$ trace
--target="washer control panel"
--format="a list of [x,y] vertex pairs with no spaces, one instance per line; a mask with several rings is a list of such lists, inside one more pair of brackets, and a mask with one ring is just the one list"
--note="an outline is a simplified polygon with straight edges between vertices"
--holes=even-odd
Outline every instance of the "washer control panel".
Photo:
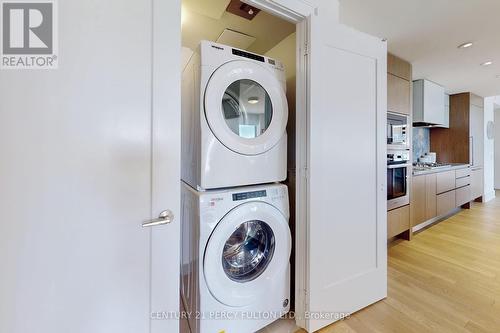
[[267,195],[267,191],[265,190],[257,190],[259,191],[255,191],[236,193],[232,194],[232,197],[233,201],[237,201],[250,199],[257,198],[266,197]]

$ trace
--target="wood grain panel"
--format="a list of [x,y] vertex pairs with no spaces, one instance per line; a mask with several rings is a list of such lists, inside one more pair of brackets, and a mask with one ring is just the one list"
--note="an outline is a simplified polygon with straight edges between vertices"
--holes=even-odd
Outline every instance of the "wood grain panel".
[[394,55],[389,53],[387,59],[388,63],[387,64],[387,71],[391,74],[399,77],[408,81],[412,81],[412,65],[408,62]]
[[430,132],[431,151],[436,152],[440,162],[449,163],[464,163],[469,164],[469,150],[470,142],[469,138],[470,134],[469,126],[470,122],[470,93],[462,93],[450,96],[450,125],[449,129],[443,128],[432,128]]
[[387,225],[388,230],[387,233],[388,238],[391,238],[404,232],[410,229],[410,212],[409,205],[390,211],[387,214],[388,218]]
[[444,215],[448,213],[452,210],[457,207],[456,204],[456,194],[455,190],[453,190],[448,192],[437,195],[437,215],[439,216]]
[[411,93],[411,88],[410,81],[403,79],[392,74],[388,73],[387,82],[387,88],[388,96],[387,105],[388,111],[400,113],[410,115],[411,111],[410,99]]
[[426,175],[426,199],[425,216],[425,220],[431,219],[437,216],[437,174],[435,173]]
[[427,220],[426,215],[426,175],[422,175],[420,176],[413,176],[412,181],[411,202],[410,207],[411,225],[415,226],[426,221]]

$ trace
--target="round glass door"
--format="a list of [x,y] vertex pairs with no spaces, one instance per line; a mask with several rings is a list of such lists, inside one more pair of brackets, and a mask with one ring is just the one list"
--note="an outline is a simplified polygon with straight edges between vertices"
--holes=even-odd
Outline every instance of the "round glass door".
[[286,126],[288,118],[288,106],[282,81],[279,80],[280,76],[259,64],[248,61],[236,60],[222,65],[213,73],[206,85],[203,104],[206,118],[209,128],[218,141],[234,152],[245,155],[256,155],[264,153],[274,147],[283,137],[286,133]]
[[273,110],[271,100],[265,89],[255,81],[247,79],[242,79],[234,82],[228,86],[224,93],[222,101],[222,110],[225,121],[230,130],[241,138],[253,139],[264,133],[271,123]]
[[243,223],[234,231],[226,242],[223,249],[222,256],[222,263],[225,274],[233,281],[242,283],[252,281],[262,274],[272,259],[274,253],[275,239],[272,229],[265,222],[258,220],[251,220]]
[[271,282],[288,270],[291,247],[291,235],[287,220],[277,208],[267,203],[257,201],[242,204],[232,209],[220,220],[207,241],[203,258],[203,275],[210,293],[221,303],[230,306],[244,306],[252,303],[276,286]]

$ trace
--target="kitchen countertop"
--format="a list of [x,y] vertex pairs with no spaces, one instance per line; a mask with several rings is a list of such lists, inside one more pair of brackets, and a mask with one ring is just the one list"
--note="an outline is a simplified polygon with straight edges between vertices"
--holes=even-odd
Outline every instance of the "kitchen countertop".
[[428,174],[444,172],[454,170],[469,168],[470,166],[469,164],[451,163],[450,162],[450,166],[424,170],[414,170],[412,175],[416,176]]

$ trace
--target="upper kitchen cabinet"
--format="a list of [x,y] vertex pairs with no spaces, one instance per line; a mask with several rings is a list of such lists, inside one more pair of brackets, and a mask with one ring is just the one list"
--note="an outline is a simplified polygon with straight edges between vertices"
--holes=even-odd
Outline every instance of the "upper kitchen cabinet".
[[388,58],[387,69],[388,73],[387,78],[387,88],[388,96],[387,103],[388,111],[409,115],[411,114],[411,83],[412,69],[411,64],[402,59],[388,53]]
[[446,111],[445,100],[445,88],[428,80],[417,80],[413,82],[413,124],[417,127],[448,127],[449,121],[448,115]]

